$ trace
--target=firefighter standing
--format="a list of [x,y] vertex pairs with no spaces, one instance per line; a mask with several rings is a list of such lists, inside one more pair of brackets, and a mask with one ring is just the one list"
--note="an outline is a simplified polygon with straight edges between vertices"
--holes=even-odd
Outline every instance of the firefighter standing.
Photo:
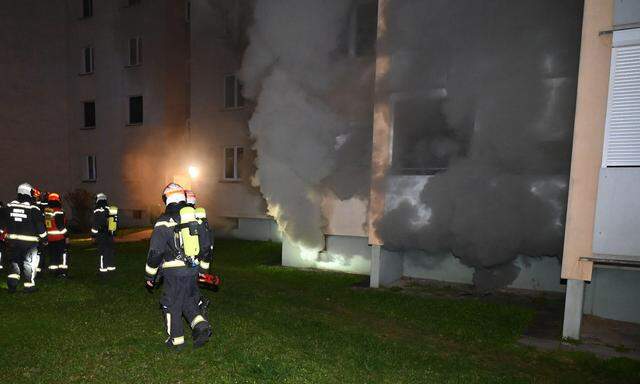
[[192,335],[194,347],[199,347],[206,343],[211,335],[211,328],[208,322],[202,315],[198,307],[199,293],[197,282],[200,249],[199,249],[198,226],[193,208],[186,205],[185,190],[180,186],[172,182],[163,190],[163,199],[166,205],[166,209],[155,224],[151,239],[145,272],[146,285],[148,289],[152,289],[158,268],[162,268],[164,277],[163,294],[160,302],[168,335],[166,343],[169,348],[181,349],[184,344],[183,315],[192,328]]
[[61,277],[65,277],[68,269],[68,256],[67,247],[68,241],[65,214],[62,208],[61,200],[59,194],[55,193],[48,193],[48,203],[45,209],[45,225],[47,230],[48,240],[47,252],[49,257],[49,271],[56,274]]
[[39,259],[39,252],[46,243],[47,235],[40,210],[35,204],[32,186],[27,183],[23,183],[18,188],[18,194],[16,199],[6,206],[6,225],[7,233],[6,237],[8,245],[8,257],[10,264],[7,279],[8,290],[11,294],[16,291],[22,273],[24,280],[23,284],[25,292],[32,292],[36,290],[35,281]]
[[91,232],[96,241],[100,257],[99,264],[99,270],[100,274],[105,275],[116,270],[115,263],[114,234],[117,228],[117,207],[108,205],[107,196],[103,193],[99,193],[96,197],[96,203],[93,215],[93,222]]
[[[40,214],[38,218],[44,226],[45,222],[45,218],[44,214],[47,203],[46,199],[47,193],[43,193],[38,187],[33,187],[33,191],[32,193],[35,203],[35,205],[39,208]],[[38,251],[39,261],[37,269],[38,273],[43,272],[41,271],[47,267],[46,255],[47,257],[47,245],[39,247]]]
[[3,256],[5,256],[6,249],[5,242],[5,237],[6,219],[7,215],[4,204],[0,200],[0,271],[4,269],[3,262]]

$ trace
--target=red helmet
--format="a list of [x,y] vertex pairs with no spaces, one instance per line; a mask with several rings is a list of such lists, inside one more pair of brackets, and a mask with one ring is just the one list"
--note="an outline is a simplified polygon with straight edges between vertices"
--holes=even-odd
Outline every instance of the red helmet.
[[55,201],[59,202],[61,201],[60,197],[58,193],[49,193],[48,196],[48,201],[52,202]]

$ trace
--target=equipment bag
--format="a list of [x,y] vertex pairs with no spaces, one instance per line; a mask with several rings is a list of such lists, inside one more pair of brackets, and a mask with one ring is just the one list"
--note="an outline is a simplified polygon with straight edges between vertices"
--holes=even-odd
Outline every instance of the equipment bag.
[[117,230],[118,214],[118,207],[116,206],[109,206],[108,209],[108,228],[109,232],[114,232]]
[[194,208],[188,206],[182,208],[180,211],[180,223],[177,227],[182,247],[186,256],[194,258],[200,254],[199,238],[198,223],[196,219]]

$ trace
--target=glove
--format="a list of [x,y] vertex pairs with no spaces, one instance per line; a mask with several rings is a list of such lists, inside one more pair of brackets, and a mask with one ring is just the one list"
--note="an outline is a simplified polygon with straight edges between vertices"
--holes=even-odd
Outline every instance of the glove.
[[146,280],[145,283],[145,287],[150,294],[153,294],[154,290],[154,282],[149,280]]
[[216,275],[212,274],[199,274],[198,278],[198,282],[201,287],[205,289],[213,290],[214,291],[218,291],[221,282],[220,278]]

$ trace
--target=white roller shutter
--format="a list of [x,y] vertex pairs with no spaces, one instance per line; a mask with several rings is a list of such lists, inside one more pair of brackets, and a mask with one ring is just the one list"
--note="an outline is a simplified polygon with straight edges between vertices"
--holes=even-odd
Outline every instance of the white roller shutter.
[[614,37],[614,47],[612,51],[611,69],[606,124],[605,143],[603,157],[603,167],[629,167],[640,166],[640,30],[617,31]]

